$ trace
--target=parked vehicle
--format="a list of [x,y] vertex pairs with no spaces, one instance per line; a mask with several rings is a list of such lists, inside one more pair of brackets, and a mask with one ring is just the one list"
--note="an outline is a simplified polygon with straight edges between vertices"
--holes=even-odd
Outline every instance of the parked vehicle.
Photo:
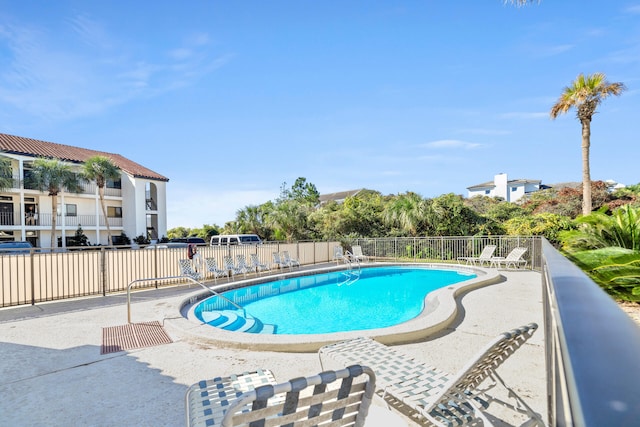
[[196,237],[189,237],[185,238],[177,238],[171,239],[169,243],[183,243],[201,245],[206,245],[206,241],[202,238]]
[[220,235],[212,236],[210,242],[210,246],[216,246],[239,245],[257,245],[262,243],[261,239],[257,235],[253,234],[236,234],[232,235]]
[[5,254],[29,254],[32,249],[33,249],[33,245],[28,241],[5,241],[0,243],[0,255]]

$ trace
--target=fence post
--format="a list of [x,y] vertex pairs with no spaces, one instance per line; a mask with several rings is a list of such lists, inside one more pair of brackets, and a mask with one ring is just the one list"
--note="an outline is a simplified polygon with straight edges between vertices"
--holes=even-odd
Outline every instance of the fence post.
[[101,264],[100,269],[101,273],[102,285],[103,296],[106,296],[106,285],[107,281],[106,272],[107,271],[106,266],[106,252],[104,248],[100,248],[101,254]]
[[30,282],[31,288],[31,296],[32,294],[31,301],[32,299],[31,304],[35,306],[35,288],[34,267],[34,249],[31,249],[30,252],[30,258],[29,256],[30,264],[31,278]]
[[394,261],[397,261],[398,254],[397,253],[397,238],[398,237],[394,238]]
[[[159,277],[158,270],[158,244],[156,244],[154,248],[154,277]],[[157,279],[154,283],[156,289],[158,289],[158,282]]]

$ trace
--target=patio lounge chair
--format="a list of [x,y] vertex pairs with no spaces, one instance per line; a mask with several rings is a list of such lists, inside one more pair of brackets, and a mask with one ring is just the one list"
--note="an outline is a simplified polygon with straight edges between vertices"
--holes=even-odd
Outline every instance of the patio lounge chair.
[[[264,370],[205,381],[201,381],[188,388],[185,399],[187,422],[187,426],[221,426],[226,427],[239,425],[248,426],[299,426],[324,425],[339,426],[363,426],[375,391],[375,375],[370,368],[356,365],[344,369],[323,372],[314,376],[297,378],[277,385],[271,371]],[[338,379],[342,380],[339,387],[326,387]],[[367,377],[367,381],[353,381],[364,373]]]
[[288,251],[283,251],[281,255],[281,259],[284,263],[286,265],[290,267],[290,268],[294,266],[294,265],[299,267],[300,265],[299,261],[297,259],[291,258],[291,257]]
[[215,258],[205,258],[206,270],[208,273],[212,273],[214,277],[214,281],[215,280],[219,277],[224,276],[228,276],[228,271],[221,269],[218,268],[217,263]]
[[[496,370],[505,360],[527,341],[538,326],[533,323],[500,335],[483,348],[474,358],[455,375],[451,375],[429,366],[369,338],[359,338],[322,347],[319,351],[320,360],[324,370],[326,364],[332,362],[340,366],[355,363],[361,363],[371,367],[376,374],[380,391],[399,401],[418,415],[439,426],[464,425],[477,425],[481,419],[484,426],[492,425],[487,418],[485,411],[493,403],[501,404],[528,417],[528,425],[545,426],[540,415],[534,412],[513,390],[506,385]],[[499,383],[506,389],[513,402],[505,402],[487,393]]]
[[369,256],[363,254],[363,253],[362,249],[360,245],[354,245],[353,247],[352,245],[353,256],[356,261],[363,261],[368,262],[369,260]]
[[505,257],[492,257],[490,260],[490,266],[498,268],[502,266],[509,269],[509,266],[513,266],[513,268],[517,268],[521,265],[524,267],[526,267],[528,261],[522,258],[528,249],[524,247],[516,247]]
[[261,263],[261,262],[257,254],[252,254],[250,255],[251,263],[251,267],[257,274],[261,271],[270,271],[270,267],[266,264]]
[[223,261],[225,270],[232,276],[236,275],[237,274],[245,273],[246,275],[246,272],[239,268],[235,265],[232,257],[230,256],[224,256]]
[[457,260],[466,262],[466,264],[478,265],[482,266],[485,262],[491,264],[491,259],[497,247],[496,245],[486,245],[483,249],[478,257],[458,257]]
[[194,270],[191,259],[180,259],[179,261],[180,273],[182,276],[186,276],[190,277],[195,280],[200,280],[204,277],[199,271]]
[[244,254],[239,254],[236,256],[237,262],[237,269],[246,275],[246,273],[250,272],[252,270],[247,263],[246,258]]
[[282,268],[287,266],[281,257],[279,252],[274,252],[272,253],[273,259],[273,264],[278,268]]

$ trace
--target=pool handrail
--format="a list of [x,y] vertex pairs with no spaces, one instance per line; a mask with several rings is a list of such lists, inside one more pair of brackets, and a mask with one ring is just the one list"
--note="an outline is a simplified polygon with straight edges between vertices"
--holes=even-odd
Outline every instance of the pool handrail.
[[131,323],[131,302],[130,300],[131,288],[133,284],[141,282],[159,280],[165,280],[186,279],[200,286],[210,292],[215,296],[219,297],[225,300],[235,307],[243,312],[243,317],[246,318],[248,314],[252,317],[246,310],[244,307],[242,307],[233,301],[200,282],[189,276],[169,276],[165,277],[137,279],[130,282],[127,287],[127,320],[130,325]]

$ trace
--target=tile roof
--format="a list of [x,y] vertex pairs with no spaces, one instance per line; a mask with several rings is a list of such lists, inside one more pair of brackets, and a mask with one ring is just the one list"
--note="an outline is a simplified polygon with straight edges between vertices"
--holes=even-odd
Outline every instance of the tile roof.
[[339,202],[343,201],[348,197],[352,197],[358,194],[363,189],[359,189],[355,190],[351,190],[333,193],[323,194],[319,196],[319,200],[321,204],[326,203],[330,201],[335,201]]
[[[506,185],[517,185],[536,184],[540,185],[542,180],[524,179],[515,179],[513,180],[508,180]],[[495,188],[496,186],[494,181],[490,181],[484,183],[473,185],[466,188],[469,190]]]
[[81,163],[92,156],[101,155],[109,158],[123,171],[135,177],[163,181],[169,181],[169,179],[141,165],[118,154],[99,151],[43,141],[0,133],[0,152],[36,157],[54,158],[75,163]]

